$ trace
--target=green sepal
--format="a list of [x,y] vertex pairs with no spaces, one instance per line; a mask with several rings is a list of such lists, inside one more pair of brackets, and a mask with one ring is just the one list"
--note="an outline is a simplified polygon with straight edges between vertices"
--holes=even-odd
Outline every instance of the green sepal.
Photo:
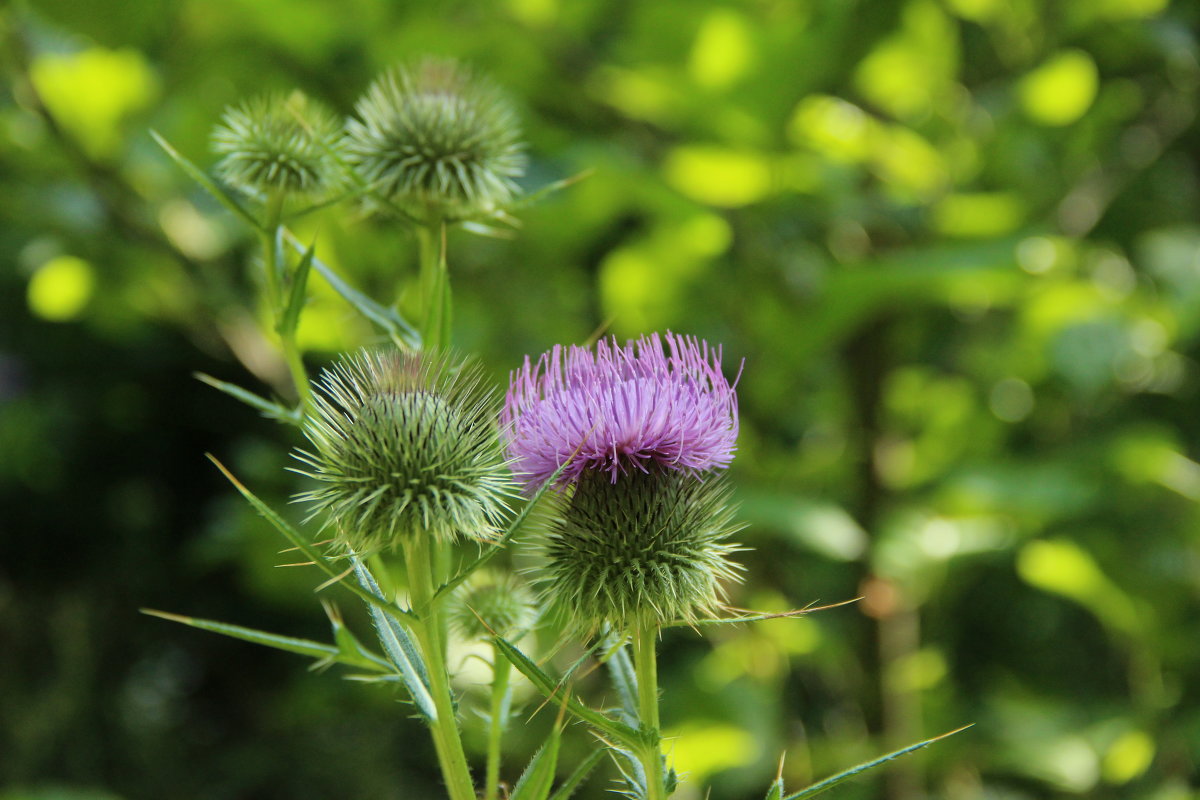
[[800,791],[786,796],[783,800],[805,800],[823,792],[847,780],[890,761],[958,733],[973,726],[973,723],[949,732],[895,751],[868,762],[859,765],[831,777]]
[[318,591],[332,584],[338,584],[365,601],[370,605],[381,610],[403,624],[411,624],[414,615],[353,583],[344,580],[352,570],[346,569],[340,570],[298,531],[246,487],[218,460],[209,453],[208,458],[269,523],[324,572],[331,576],[331,580],[318,587]]
[[316,659],[318,668],[334,663],[338,663],[375,672],[387,672],[392,668],[385,662],[371,658],[364,649],[357,653],[353,650],[300,638],[290,637],[222,622],[185,616],[151,609],[142,608],[141,613],[275,649]]
[[555,791],[549,800],[567,800],[583,782],[604,756],[606,751],[602,749],[596,749],[584,761],[580,763],[563,784]]
[[202,170],[176,150],[156,130],[150,130],[151,137],[184,172],[195,181],[223,206],[248,224],[258,233],[266,233],[262,223],[249,211],[237,201],[232,194],[221,187]]
[[204,373],[197,372],[192,375],[202,382],[258,410],[265,417],[289,424],[300,426],[302,419],[299,409],[291,409],[269,400],[229,382],[222,381]]
[[[405,350],[419,350],[422,342],[420,334],[394,309],[381,305],[353,287],[342,278],[330,267],[314,256],[312,260],[312,266],[330,285],[335,291],[361,314],[386,332],[397,346]],[[296,251],[302,255],[307,252],[307,248],[289,231],[284,230],[284,235]]]
[[523,773],[509,796],[509,800],[546,800],[553,786],[561,736],[561,732],[556,725],[549,738],[538,750]]
[[[431,725],[438,721],[436,706],[430,693],[428,673],[425,663],[408,634],[395,618],[386,614],[377,606],[368,604],[368,608],[381,644],[390,661],[396,667],[418,710]],[[366,565],[357,557],[351,558],[356,578],[365,590],[375,597],[380,595],[379,587]]]
[[495,637],[494,641],[497,647],[521,673],[525,675],[539,692],[552,702],[564,705],[566,709],[607,737],[632,748],[637,748],[645,745],[644,737],[641,732],[622,722],[612,719],[601,712],[586,706],[568,690],[557,684],[523,653],[508,641],[501,637]]
[[483,566],[506,547],[512,540],[533,509],[562,473],[570,462],[568,458],[545,483],[538,489],[512,521],[501,536],[476,559],[440,586],[435,592],[431,602],[435,602],[444,595],[452,591],[465,581],[471,574]]
[[287,337],[293,335],[297,329],[302,311],[307,300],[307,283],[314,257],[315,245],[315,240],[303,253],[296,268],[290,277],[290,284],[287,303],[277,323],[276,330],[282,336]]

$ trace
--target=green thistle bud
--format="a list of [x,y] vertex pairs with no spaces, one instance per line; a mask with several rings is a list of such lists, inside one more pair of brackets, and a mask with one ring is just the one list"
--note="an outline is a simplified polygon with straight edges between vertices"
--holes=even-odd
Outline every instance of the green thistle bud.
[[478,370],[427,354],[364,351],[324,372],[314,386],[314,408],[303,429],[314,450],[296,452],[309,469],[299,471],[322,484],[296,498],[312,504],[314,517],[323,513],[344,545],[359,554],[398,546],[405,537],[425,533],[446,541],[462,536],[478,539],[491,538],[508,510],[506,499],[514,494],[513,479],[502,452],[497,426],[495,397],[482,390]]
[[428,59],[411,68],[397,68],[375,81],[355,107],[359,118],[347,124],[349,158],[376,191],[420,219],[427,221],[466,219],[491,216],[509,205],[519,190],[514,180],[523,173],[526,161],[514,111],[493,85],[479,80],[454,61]]
[[226,110],[212,137],[213,150],[224,157],[215,165],[218,176],[229,185],[254,196],[282,193],[310,196],[332,188],[339,182],[340,173],[335,153],[341,137],[341,122],[329,111],[297,91],[288,96],[271,96],[256,98]]
[[537,606],[530,590],[511,575],[501,577],[484,576],[463,587],[453,595],[448,607],[448,620],[453,629],[464,639],[469,641],[488,640],[494,635],[510,638],[532,627],[538,616]]
[[664,623],[712,615],[723,594],[722,580],[736,580],[740,567],[726,558],[739,548],[726,540],[742,526],[735,523],[727,488],[720,477],[710,476],[703,480],[679,471],[653,469],[647,473],[633,472],[614,482],[607,474],[594,471],[582,473],[572,492],[565,499],[545,541],[544,596],[574,621],[593,630],[606,621],[621,631],[646,623]]

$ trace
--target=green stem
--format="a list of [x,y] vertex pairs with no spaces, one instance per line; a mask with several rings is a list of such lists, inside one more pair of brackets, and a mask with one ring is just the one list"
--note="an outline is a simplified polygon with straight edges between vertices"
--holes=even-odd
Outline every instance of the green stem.
[[633,650],[635,671],[637,679],[639,715],[643,731],[649,735],[650,741],[639,749],[639,757],[646,775],[647,787],[647,800],[665,800],[666,794],[660,743],[656,650],[658,627],[653,621],[636,625],[633,634]]
[[414,628],[428,670],[429,688],[437,713],[437,720],[430,725],[440,766],[451,800],[475,800],[476,796],[457,725],[445,659],[444,641],[438,604],[434,603],[433,565],[429,537],[419,530],[410,535],[404,546],[413,608],[423,608],[424,612]]
[[501,741],[508,715],[509,679],[511,671],[511,662],[494,646],[493,653],[493,677],[490,714],[490,723],[487,750],[487,768],[484,800],[496,800],[498,793]]
[[295,338],[295,331],[282,329],[282,322],[288,302],[282,279],[284,263],[282,248],[282,231],[281,220],[285,196],[283,192],[275,192],[267,200],[264,230],[261,235],[267,298],[273,327],[279,335],[282,353],[290,375],[296,395],[299,399],[301,415],[305,416],[311,411],[313,400],[308,374]]
[[420,265],[420,284],[422,304],[421,315],[423,340],[426,348],[436,350],[448,347],[450,343],[451,304],[450,284],[445,254],[446,227],[439,221],[416,227]]

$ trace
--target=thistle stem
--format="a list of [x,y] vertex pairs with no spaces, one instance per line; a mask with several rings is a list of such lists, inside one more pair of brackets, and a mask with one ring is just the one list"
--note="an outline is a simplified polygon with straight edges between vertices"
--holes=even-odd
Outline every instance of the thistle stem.
[[412,607],[424,609],[421,619],[414,626],[428,672],[429,688],[437,714],[437,720],[430,725],[440,766],[451,800],[475,800],[476,795],[457,725],[446,665],[439,605],[433,599],[434,592],[432,555],[428,536],[419,530],[407,539],[404,546],[410,589]]
[[279,336],[281,349],[299,403],[302,417],[311,411],[313,399],[307,371],[296,341],[295,330],[285,329],[282,323],[288,302],[282,279],[284,265],[282,241],[283,229],[281,223],[284,198],[284,192],[275,192],[268,198],[264,231],[262,235],[263,257],[267,296],[273,327]]
[[490,712],[490,723],[487,750],[486,782],[484,800],[496,800],[498,795],[501,739],[508,717],[509,682],[511,663],[497,648],[493,648],[493,679]]
[[635,673],[637,678],[639,714],[642,730],[648,735],[649,740],[638,752],[646,776],[647,786],[647,800],[665,800],[666,794],[660,741],[656,651],[658,627],[654,622],[638,623],[633,630],[633,649]]
[[420,265],[420,285],[423,308],[421,314],[423,339],[425,347],[437,350],[450,345],[451,306],[451,292],[445,251],[446,227],[442,221],[416,226]]

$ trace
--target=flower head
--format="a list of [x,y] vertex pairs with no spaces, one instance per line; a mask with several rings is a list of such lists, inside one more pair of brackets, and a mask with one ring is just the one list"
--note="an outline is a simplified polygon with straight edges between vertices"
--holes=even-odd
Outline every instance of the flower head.
[[565,463],[559,482],[569,484],[591,469],[606,472],[613,483],[622,473],[647,471],[652,466],[697,473],[727,466],[732,458],[738,430],[736,393],[720,370],[721,351],[700,340],[668,333],[664,341],[657,333],[619,347],[615,340],[599,342],[594,349],[556,347],[533,362],[527,357],[523,366],[512,374],[502,420],[515,471],[532,486],[542,485]]
[[519,190],[514,180],[524,172],[525,158],[516,116],[510,105],[492,85],[476,78],[456,62],[428,58],[412,68],[397,68],[374,82],[356,106],[358,118],[347,123],[347,147],[351,160],[377,192],[423,220],[452,220],[492,215],[509,204]]
[[714,475],[703,481],[681,471],[655,470],[625,475],[615,485],[602,473],[584,472],[567,496],[558,498],[559,509],[543,546],[545,562],[540,569],[545,600],[583,628],[592,631],[607,622],[622,631],[647,622],[663,624],[712,614],[721,598],[723,581],[737,578],[738,567],[726,557],[739,548],[726,541],[740,526],[735,522],[726,484]]
[[254,195],[281,192],[310,195],[328,188],[340,181],[335,154],[340,138],[341,123],[327,109],[295,91],[292,95],[259,97],[227,109],[212,135],[213,149],[224,157],[216,165],[216,172],[225,182],[240,190]]
[[316,385],[314,412],[305,420],[304,433],[314,449],[297,451],[297,458],[308,467],[301,471],[321,484],[296,498],[311,504],[314,516],[322,513],[334,527],[337,538],[355,552],[364,553],[397,546],[405,536],[428,534],[448,541],[461,536],[483,539],[492,537],[507,510],[506,498],[515,490],[494,421],[496,404],[481,389],[477,371],[432,355],[365,351],[324,372]]

